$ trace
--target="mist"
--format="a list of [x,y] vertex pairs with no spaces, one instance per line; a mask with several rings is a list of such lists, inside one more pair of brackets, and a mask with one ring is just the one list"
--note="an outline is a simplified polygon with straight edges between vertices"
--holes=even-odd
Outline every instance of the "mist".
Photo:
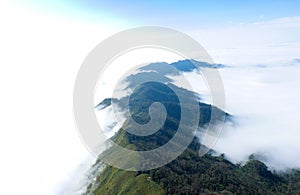
[[261,67],[263,66],[255,66],[242,68],[240,67],[224,69],[220,70],[222,75],[225,89],[227,106],[227,111],[235,116],[236,126],[225,125],[222,133],[214,149],[225,154],[232,162],[242,162],[246,160],[250,154],[254,154],[271,168],[277,169],[296,168],[300,168],[300,144],[299,140],[300,134],[300,126],[298,122],[298,118],[300,113],[300,105],[298,102],[300,98],[299,84],[300,82],[300,64],[293,64],[294,66],[280,65]]
[[[300,105],[298,102],[300,98],[300,92],[299,88],[300,80],[300,64],[295,60],[287,63],[262,66],[237,66],[221,69],[219,70],[222,77],[225,90],[226,100],[226,111],[234,116],[234,124],[225,124],[221,134],[216,144],[212,149],[220,153],[224,153],[226,158],[232,162],[244,164],[248,160],[250,155],[254,154],[255,158],[264,162],[270,169],[283,170],[300,167],[300,144],[299,140],[300,134],[300,125],[297,120],[300,114]],[[192,73],[185,73],[184,76],[192,82],[192,86],[195,91],[200,93],[203,101],[211,104],[211,102],[208,90],[204,90],[203,83],[199,83],[199,75],[194,72]]]
[[[280,170],[284,170],[292,168],[300,168],[300,143],[298,140],[300,136],[300,125],[297,120],[300,113],[300,104],[297,102],[300,98],[300,90],[298,90],[300,81],[300,64],[297,59],[291,62],[269,65],[233,66],[219,69],[224,85],[226,100],[226,112],[232,115],[234,123],[225,123],[221,134],[216,144],[212,149],[219,153],[224,153],[226,158],[234,163],[239,163],[243,164],[248,161],[250,155],[254,154],[255,158],[267,164],[270,169]],[[173,83],[180,86],[180,79],[185,78],[191,83],[192,90],[200,94],[201,101],[207,103],[211,103],[211,98],[209,93],[209,89],[205,84],[205,80],[198,72],[191,72],[176,76],[167,76],[173,80]],[[119,129],[121,124],[116,124],[113,109],[109,107],[100,111],[96,111],[97,117],[105,133],[108,138],[115,134]]]

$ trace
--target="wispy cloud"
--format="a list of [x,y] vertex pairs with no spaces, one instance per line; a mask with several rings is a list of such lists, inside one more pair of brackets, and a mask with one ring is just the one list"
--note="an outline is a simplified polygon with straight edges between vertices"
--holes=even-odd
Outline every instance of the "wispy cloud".
[[300,16],[295,17],[287,17],[270,20],[240,24],[230,24],[226,26],[202,29],[191,32],[192,37],[195,37],[208,51],[213,58],[215,62],[236,65],[252,65],[260,63],[267,64],[275,64],[279,62],[286,61],[298,57],[300,49]]
[[267,21],[254,23],[254,24],[266,26],[272,27],[289,28],[300,27],[300,16],[295,16],[293,17],[287,17],[279,18]]

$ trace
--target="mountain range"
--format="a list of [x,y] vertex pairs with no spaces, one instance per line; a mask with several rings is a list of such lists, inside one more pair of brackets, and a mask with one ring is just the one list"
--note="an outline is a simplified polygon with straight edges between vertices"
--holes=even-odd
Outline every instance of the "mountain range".
[[[296,170],[292,170],[288,173],[271,171],[266,165],[258,160],[255,155],[249,154],[249,159],[247,163],[243,164],[235,164],[226,159],[226,154],[219,154],[212,150],[203,156],[199,156],[199,149],[206,146],[201,143],[201,138],[196,135],[188,146],[176,159],[165,165],[154,169],[141,171],[135,170],[128,171],[120,169],[104,164],[101,160],[101,155],[93,167],[93,174],[94,180],[89,183],[86,190],[86,194],[147,194],[151,195],[160,194],[300,194],[300,171]],[[172,64],[162,63],[153,63],[140,68],[138,73],[132,74],[126,78],[126,88],[134,89],[129,97],[113,98],[107,98],[95,106],[98,112],[111,107],[113,103],[121,110],[129,109],[130,116],[139,124],[147,124],[151,119],[149,112],[149,107],[155,102],[159,102],[165,107],[167,115],[163,126],[153,134],[145,136],[137,136],[127,131],[131,128],[130,118],[126,118],[125,122],[118,132],[110,139],[118,145],[128,149],[139,151],[151,150],[162,146],[172,139],[176,132],[182,119],[181,112],[182,107],[189,108],[189,102],[196,98],[199,106],[199,120],[198,125],[199,129],[203,128],[210,122],[217,123],[221,121],[212,121],[211,115],[212,105],[201,102],[201,95],[184,88],[175,85],[167,75],[177,74],[194,71],[199,68],[224,68],[227,66],[221,65],[211,65],[203,62],[199,62],[192,60],[184,60]],[[234,123],[235,117],[218,108],[215,108],[219,113],[224,114],[226,118],[225,122],[229,121]],[[139,81],[146,77],[151,77],[153,81],[139,84]],[[178,93],[185,98],[184,103],[180,102],[178,98]],[[170,70],[168,65],[180,71],[178,72]],[[104,154],[112,152],[113,148],[104,151]],[[163,82],[154,82],[157,77]],[[135,164],[134,159],[132,159],[129,163]],[[172,89],[177,89],[175,94]],[[129,99],[129,103],[124,100]],[[192,133],[187,130],[186,133]]]

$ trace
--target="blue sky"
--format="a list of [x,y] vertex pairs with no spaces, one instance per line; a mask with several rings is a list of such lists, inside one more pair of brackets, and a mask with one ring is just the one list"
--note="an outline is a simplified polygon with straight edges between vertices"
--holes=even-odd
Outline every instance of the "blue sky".
[[42,1],[44,2],[33,1],[30,3],[40,9],[47,9],[51,12],[61,12],[61,14],[83,17],[89,20],[106,20],[112,22],[120,22],[138,25],[161,25],[173,27],[178,27],[191,29],[203,26],[225,25],[233,23],[246,23],[267,20],[284,17],[292,17],[300,15],[300,1],[292,0],[278,1],[280,0],[269,0],[261,1],[257,0],[249,1],[241,1],[233,0],[223,1],[219,0],[203,1],[190,1],[186,2],[180,1],[160,1],[156,0],[152,1],[94,1],[96,0],[81,1],[75,0],[77,1],[64,1],[63,3],[59,1]]

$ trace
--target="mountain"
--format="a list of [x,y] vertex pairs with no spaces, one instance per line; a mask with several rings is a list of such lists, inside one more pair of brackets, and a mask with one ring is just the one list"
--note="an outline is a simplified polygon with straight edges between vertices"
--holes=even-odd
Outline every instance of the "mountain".
[[108,107],[112,104],[113,101],[118,101],[118,99],[114,98],[107,98],[105,99],[94,107],[98,110],[102,110]]
[[[160,194],[295,194],[300,193],[300,171],[294,170],[289,174],[281,174],[270,171],[266,165],[259,161],[252,155],[248,162],[244,165],[234,164],[227,160],[225,154],[216,155],[216,152],[211,150],[203,156],[199,156],[198,150],[202,147],[206,147],[201,142],[199,137],[193,135],[193,139],[186,149],[174,160],[163,166],[149,170],[137,171],[129,171],[118,169],[106,164],[105,168],[98,171],[97,167],[104,167],[101,158],[114,152],[113,147],[105,151],[94,165],[94,172],[95,180],[89,184],[86,190],[86,194],[147,194],[151,195]],[[201,102],[200,95],[185,89],[179,87],[172,83],[166,75],[174,73],[161,66],[178,66],[183,72],[192,71],[187,62],[188,61],[180,61],[174,64],[160,63],[156,63],[140,68],[141,72],[127,76],[127,88],[133,89],[130,97],[112,98],[108,98],[98,104],[95,108],[102,110],[115,104],[123,111],[128,108],[131,117],[138,123],[143,124],[147,124],[151,119],[148,111],[151,104],[155,102],[159,102],[165,107],[167,115],[164,123],[158,131],[153,134],[145,136],[138,136],[133,134],[128,131],[132,128],[131,119],[127,118],[121,129],[110,139],[121,147],[137,151],[146,151],[161,147],[170,141],[177,132],[182,117],[193,118],[193,115],[183,116],[181,114],[183,108],[192,109],[189,102],[197,100],[199,107],[199,115],[198,127],[205,127],[210,121],[215,119],[211,118],[211,111],[214,106]],[[139,80],[146,77],[158,77],[166,83],[161,83],[153,81],[139,84]],[[121,161],[134,167],[135,163],[135,157],[127,161],[125,157],[120,156],[115,159]],[[227,120],[234,121],[234,117],[218,108],[215,108],[219,114],[224,114]],[[182,139],[190,133],[188,124],[185,133],[180,135]],[[158,72],[143,72],[146,70],[155,70]],[[183,97],[184,101],[179,101],[178,95]],[[181,148],[181,142],[177,147]],[[217,123],[221,121],[211,121]]]
[[[142,70],[154,70],[157,72],[158,72],[163,75],[170,74],[178,74],[177,70],[179,70],[181,72],[191,72],[196,70],[197,69],[206,68],[210,68],[217,69],[229,67],[229,66],[221,64],[211,64],[206,62],[202,62],[191,59],[189,60],[182,60],[175,62],[169,64],[165,62],[153,63],[150,64],[139,69]],[[173,69],[170,69],[170,67],[177,69],[175,70]]]

